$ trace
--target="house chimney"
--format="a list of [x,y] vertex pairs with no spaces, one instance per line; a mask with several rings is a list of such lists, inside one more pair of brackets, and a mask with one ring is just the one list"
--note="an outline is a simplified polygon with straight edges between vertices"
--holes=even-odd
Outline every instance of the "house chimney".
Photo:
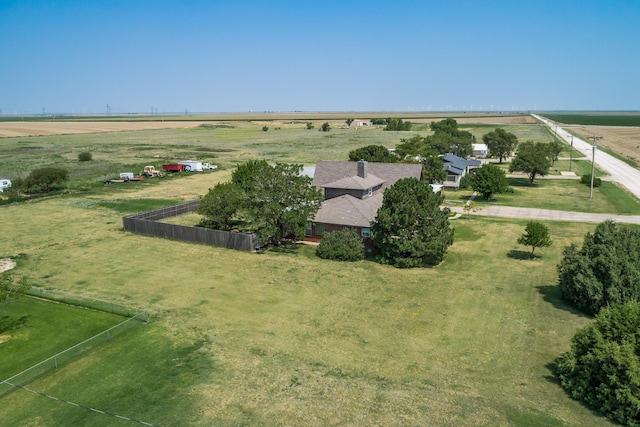
[[366,178],[367,176],[367,162],[363,160],[361,160],[357,162],[357,176],[362,178]]

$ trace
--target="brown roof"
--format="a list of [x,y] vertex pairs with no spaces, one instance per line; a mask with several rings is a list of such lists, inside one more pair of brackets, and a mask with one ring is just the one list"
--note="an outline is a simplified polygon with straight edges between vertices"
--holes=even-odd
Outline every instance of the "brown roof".
[[382,183],[381,191],[373,196],[360,199],[349,195],[345,195],[326,200],[322,204],[314,220],[318,223],[322,223],[363,227],[369,227],[382,203],[384,189],[401,179],[407,177],[421,178],[422,170],[422,164],[380,163],[366,162],[366,177],[359,177],[357,173],[358,162],[343,162],[317,161],[313,182],[313,185],[319,188],[330,188],[361,189],[371,188]]
[[[383,181],[382,190],[393,184],[398,180],[402,178],[409,177],[421,178],[422,170],[422,164],[389,163],[366,162],[367,178],[371,175]],[[358,162],[349,162],[317,161],[313,182],[313,185],[320,188],[324,187],[346,178],[357,176],[357,166]],[[331,188],[337,188],[332,185]]]
[[371,174],[367,174],[367,177],[363,178],[356,176],[351,176],[340,179],[334,182],[328,183],[321,186],[323,187],[334,188],[363,190],[375,187],[379,185],[384,184],[384,181],[377,177]]
[[337,197],[324,201],[321,206],[315,217],[314,222],[321,223],[343,225],[362,227],[369,227],[382,203],[382,194],[380,193],[364,199],[359,199],[349,195],[345,195]]

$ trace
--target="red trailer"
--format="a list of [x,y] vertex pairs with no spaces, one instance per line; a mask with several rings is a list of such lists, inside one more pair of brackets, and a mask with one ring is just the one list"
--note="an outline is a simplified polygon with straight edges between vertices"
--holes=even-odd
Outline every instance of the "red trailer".
[[162,169],[169,172],[179,172],[185,170],[185,165],[179,164],[162,164]]

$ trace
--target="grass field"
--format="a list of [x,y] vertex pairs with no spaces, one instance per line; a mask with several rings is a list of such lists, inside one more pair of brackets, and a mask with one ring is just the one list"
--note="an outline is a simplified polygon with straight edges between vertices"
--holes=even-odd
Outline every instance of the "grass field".
[[[224,167],[218,172],[176,176],[139,185],[88,187],[98,172],[90,164],[85,171],[87,191],[0,207],[0,223],[4,224],[0,255],[26,254],[17,271],[37,285],[149,309],[150,323],[124,334],[73,363],[30,384],[30,388],[91,407],[159,425],[314,425],[586,426],[611,424],[567,396],[552,376],[552,361],[569,348],[570,337],[590,320],[565,306],[558,296],[556,267],[565,245],[581,242],[585,233],[594,229],[592,224],[548,223],[554,244],[539,251],[540,258],[531,261],[516,240],[524,231],[525,221],[476,218],[454,220],[455,238],[444,263],[431,269],[399,270],[367,261],[344,263],[316,259],[313,247],[304,245],[254,254],[123,233],[121,215],[203,195],[215,183],[229,179],[233,164],[252,157],[314,163],[317,158],[342,160],[351,149],[377,142],[393,147],[406,134],[375,129],[331,131],[331,136],[284,125],[277,131],[262,132],[258,123],[233,123],[227,127],[30,138],[13,139],[0,146],[0,167],[11,165],[11,155],[28,164],[19,147],[31,147],[32,163],[47,163],[49,154],[77,166],[77,150],[91,147],[102,174],[116,165],[131,166],[179,154],[209,156]],[[130,423],[21,391],[3,397],[0,418],[6,425],[126,425]],[[544,182],[538,192],[525,193],[523,198],[573,191],[568,186]],[[541,126],[514,125],[522,135],[537,133]]]
[[[128,203],[137,205],[152,190],[174,200],[186,185],[207,189],[214,174],[164,182],[154,187],[133,189],[112,199],[106,196],[58,198],[0,208],[0,221],[21,217],[0,243],[0,253],[26,252],[29,256],[20,272],[39,285],[150,308],[151,324],[133,331],[58,372],[32,384],[32,388],[107,411],[163,425],[345,425],[606,425],[605,421],[570,399],[554,381],[549,366],[568,347],[571,334],[589,320],[569,310],[558,298],[555,268],[564,244],[579,242],[592,225],[550,223],[554,246],[539,252],[542,259],[522,260],[525,249],[514,242],[524,229],[524,222],[475,219],[455,221],[456,239],[444,264],[432,269],[398,270],[367,261],[345,264],[316,259],[312,247],[250,254],[122,233],[120,218]],[[122,425],[120,421],[23,393],[14,393],[3,399],[0,418],[21,426],[36,418],[48,425],[62,425],[66,419],[81,424]]]

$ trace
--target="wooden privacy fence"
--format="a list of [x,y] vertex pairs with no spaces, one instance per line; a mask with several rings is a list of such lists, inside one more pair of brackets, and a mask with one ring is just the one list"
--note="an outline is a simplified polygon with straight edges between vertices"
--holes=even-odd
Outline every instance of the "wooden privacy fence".
[[253,234],[232,232],[211,229],[158,222],[163,219],[193,212],[199,207],[200,200],[196,199],[185,203],[130,215],[123,217],[123,230],[135,233],[214,246],[245,251],[256,251],[259,247],[257,235]]

